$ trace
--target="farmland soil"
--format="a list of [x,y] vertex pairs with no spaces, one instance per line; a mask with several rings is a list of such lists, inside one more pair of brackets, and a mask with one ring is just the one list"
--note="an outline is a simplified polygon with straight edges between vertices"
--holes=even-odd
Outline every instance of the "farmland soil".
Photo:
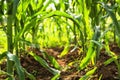
[[[60,47],[48,48],[44,49],[44,51],[48,53],[50,55],[54,57],[55,57],[55,58],[63,69],[62,71],[61,69],[61,75],[59,79],[60,80],[80,80],[78,79],[87,73],[85,72],[87,72],[95,67],[90,64],[89,65],[86,70],[78,71],[79,62],[77,62],[81,59],[82,59],[84,53],[78,48],[77,48],[73,50],[74,47],[72,46],[69,51],[68,54],[61,58],[60,59],[59,54],[63,51],[63,47],[59,48]],[[112,57],[108,56],[108,55],[104,49],[102,49],[100,53],[100,56],[96,63],[97,68],[96,72],[92,75],[90,80],[99,80],[99,77],[102,76],[102,79],[100,80],[119,80],[118,77],[118,71],[115,63],[113,62],[109,63],[111,64],[105,65],[104,66],[104,62]],[[36,80],[51,80],[51,79],[53,76],[53,74],[52,74],[38,63],[39,62],[35,61],[33,57],[29,55],[21,55],[20,59],[21,63],[21,64],[29,73],[33,74],[36,78]],[[113,43],[111,44],[110,45],[110,50],[116,54],[117,55],[119,55],[120,53],[120,48],[116,45],[118,44]],[[30,49],[29,47],[28,52],[32,51],[38,55],[42,57],[41,53],[39,49],[31,48]],[[6,63],[5,62],[2,64],[0,64],[2,70],[6,70],[6,66],[5,68]],[[5,80],[3,79],[7,77],[4,75],[0,75],[0,80]],[[26,80],[31,80],[27,78],[26,78]],[[71,63],[74,62],[74,64]],[[51,65],[50,63],[49,65]]]

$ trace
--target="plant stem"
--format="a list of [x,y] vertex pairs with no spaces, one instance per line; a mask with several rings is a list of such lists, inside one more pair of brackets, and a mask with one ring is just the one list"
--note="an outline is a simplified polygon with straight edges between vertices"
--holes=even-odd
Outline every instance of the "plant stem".
[[[12,15],[9,15],[7,21],[7,37],[8,51],[12,53],[13,53],[13,49],[12,38]],[[7,58],[7,72],[11,75],[13,75],[13,62],[11,61]],[[12,80],[11,76],[9,79],[10,80]]]

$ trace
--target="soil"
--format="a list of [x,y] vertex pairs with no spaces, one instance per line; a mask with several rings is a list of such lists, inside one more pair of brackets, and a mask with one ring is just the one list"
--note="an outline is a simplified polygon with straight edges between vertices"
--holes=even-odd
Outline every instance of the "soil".
[[[49,55],[53,56],[57,60],[59,64],[63,69],[60,74],[61,74],[59,79],[57,80],[80,80],[78,79],[82,77],[82,76],[86,74],[86,72],[94,68],[95,67],[90,64],[89,65],[87,68],[81,71],[78,71],[79,62],[82,58],[84,53],[81,52],[79,48],[77,48],[73,50],[74,47],[72,46],[69,51],[68,54],[61,58],[60,59],[59,55],[63,50],[64,48],[63,47],[59,48],[59,47],[50,48],[46,48],[43,50],[49,54]],[[112,57],[108,56],[108,55],[104,49],[102,49],[100,53],[100,56],[96,63],[97,69],[95,73],[93,75],[90,80],[99,80],[100,76],[102,76],[102,79],[100,80],[119,80],[118,75],[118,70],[116,64],[113,62],[109,63],[111,64],[105,65],[104,66],[104,62]],[[51,80],[51,79],[53,76],[53,74],[52,74],[38,63],[39,62],[35,61],[33,57],[28,54],[26,55],[21,55],[20,59],[21,63],[21,64],[29,73],[33,74],[36,78],[36,80]],[[111,44],[110,45],[110,50],[116,54],[117,55],[119,55],[120,53],[120,48],[116,45],[118,44],[113,43]],[[29,47],[28,52],[32,51],[38,55],[42,57],[41,53],[39,49],[31,48],[30,49]],[[5,71],[6,69],[5,65],[6,65],[5,61],[2,65],[1,63],[1,69]],[[6,77],[6,75],[0,75],[0,80],[4,80]],[[26,78],[26,80],[31,80],[27,78]],[[71,63],[74,62],[73,64]],[[50,63],[49,65],[51,65]]]

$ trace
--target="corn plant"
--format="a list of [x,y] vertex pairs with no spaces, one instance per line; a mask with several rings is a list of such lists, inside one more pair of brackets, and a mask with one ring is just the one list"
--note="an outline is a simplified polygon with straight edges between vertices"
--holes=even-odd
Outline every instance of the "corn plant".
[[[16,70],[18,74],[20,80],[25,80],[25,77],[24,72],[29,75],[30,79],[34,79],[34,77],[28,73],[27,72],[26,70],[21,67],[19,60],[20,55],[25,55],[26,57],[26,54],[20,54],[27,50],[25,46],[29,46],[40,49],[49,47],[53,47],[60,46],[64,47],[64,50],[60,53],[59,57],[64,57],[68,52],[72,43],[75,46],[73,50],[77,47],[80,47],[83,53],[83,57],[81,58],[80,56],[79,65],[79,71],[83,69],[88,65],[91,60],[94,66],[95,66],[98,59],[99,59],[100,51],[104,47],[108,53],[108,54],[113,55],[110,50],[108,44],[109,46],[109,41],[112,41],[112,36],[114,40],[120,47],[120,26],[119,22],[120,10],[119,12],[120,6],[120,0],[0,0],[0,20],[1,20],[0,24],[0,29],[4,31],[6,33],[7,39],[7,52],[3,52],[0,57],[1,57],[0,60],[1,59],[6,56],[7,58],[7,76],[8,74],[10,80],[14,79],[14,69],[13,65],[15,65]],[[30,55],[37,61],[45,68],[53,74],[54,76],[52,80],[56,79],[61,76],[60,75],[60,70],[61,70],[60,66],[57,62],[54,57],[50,56],[49,53],[43,52],[45,51],[39,51],[42,53],[43,57],[38,56],[33,52],[28,52],[29,56]],[[96,67],[95,68],[87,73],[80,80],[88,79],[95,71]],[[115,62],[118,67],[119,73],[119,77],[120,75],[119,64],[117,60],[118,58],[113,59],[112,55],[112,61],[108,60],[107,64],[110,62],[115,61]],[[45,60],[47,56],[50,62],[54,67],[55,68],[50,67],[46,61]]]

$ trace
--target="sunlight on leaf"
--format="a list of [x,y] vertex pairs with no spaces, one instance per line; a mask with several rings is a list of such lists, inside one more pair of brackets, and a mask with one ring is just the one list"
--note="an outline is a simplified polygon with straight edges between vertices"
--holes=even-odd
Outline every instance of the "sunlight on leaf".
[[90,76],[94,74],[97,68],[96,66],[95,68],[89,71],[83,76],[78,80],[88,80]]

